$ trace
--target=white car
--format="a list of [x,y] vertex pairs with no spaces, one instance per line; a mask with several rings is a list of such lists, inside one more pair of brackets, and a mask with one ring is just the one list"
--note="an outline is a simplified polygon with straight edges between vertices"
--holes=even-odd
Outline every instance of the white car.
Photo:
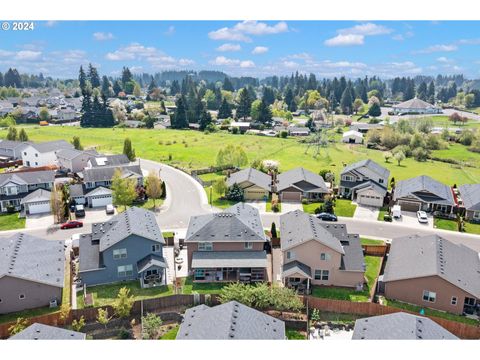
[[107,206],[106,204],[106,214],[114,214],[115,210],[113,205],[112,204],[108,204]]
[[420,224],[421,223],[428,223],[428,219],[427,215],[425,211],[417,211],[417,218]]

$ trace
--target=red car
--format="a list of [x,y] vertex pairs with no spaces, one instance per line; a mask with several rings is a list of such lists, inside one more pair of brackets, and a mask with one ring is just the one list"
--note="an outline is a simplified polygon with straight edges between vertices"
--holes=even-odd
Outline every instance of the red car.
[[60,228],[63,229],[69,229],[74,228],[83,227],[83,223],[80,221],[69,221],[63,224],[62,224]]

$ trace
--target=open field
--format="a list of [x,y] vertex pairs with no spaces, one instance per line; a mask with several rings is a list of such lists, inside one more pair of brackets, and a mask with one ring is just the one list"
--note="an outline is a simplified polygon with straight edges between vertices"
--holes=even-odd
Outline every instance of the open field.
[[[389,169],[396,180],[405,179],[417,175],[426,173],[435,178],[448,184],[459,184],[480,182],[480,168],[460,167],[440,162],[418,162],[410,158],[405,160],[399,167],[393,162],[385,163],[382,152],[364,147],[346,144],[332,144],[327,148],[321,150],[317,158],[313,158],[313,150],[305,154],[306,146],[299,143],[297,139],[290,138],[286,139],[263,137],[251,135],[232,135],[225,132],[206,134],[197,131],[181,130],[117,129],[108,128],[103,129],[49,126],[51,127],[27,127],[26,131],[31,141],[43,141],[59,139],[71,140],[74,135],[79,136],[84,147],[95,147],[99,152],[110,153],[120,153],[123,148],[123,141],[127,136],[132,140],[137,156],[156,161],[160,161],[190,169],[201,168],[214,164],[218,150],[227,144],[242,145],[247,154],[249,163],[256,159],[273,159],[279,161],[281,172],[301,165],[315,173],[324,168],[328,169],[338,176],[344,164],[369,158],[382,164]],[[5,138],[7,131],[3,129],[0,133],[0,138]]]

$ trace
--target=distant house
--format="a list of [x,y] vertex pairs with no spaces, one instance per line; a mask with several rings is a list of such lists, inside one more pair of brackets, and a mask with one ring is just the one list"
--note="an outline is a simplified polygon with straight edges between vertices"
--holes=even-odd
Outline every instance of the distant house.
[[7,160],[14,160],[21,159],[22,157],[22,152],[28,145],[28,143],[17,141],[6,140],[2,140],[1,142],[0,140],[0,157],[4,158]]
[[123,154],[113,155],[102,155],[98,154],[100,155],[91,156],[87,163],[87,168],[93,168],[102,167],[115,166],[126,165],[130,163],[130,161],[127,156]]
[[125,120],[124,123],[127,127],[132,128],[136,128],[141,127],[145,124],[141,121],[135,120]]
[[356,319],[352,340],[456,340],[459,338],[454,335],[432,320],[425,317],[402,312],[395,313],[358,319]]
[[456,205],[453,195],[452,189],[448,186],[437,181],[426,175],[422,175],[417,177],[397,182],[394,190],[393,197],[394,202],[401,206],[402,210],[407,211],[416,211],[421,210],[429,212],[438,211],[443,213],[450,214]]
[[235,301],[211,307],[202,304],[186,310],[184,317],[175,340],[286,340],[285,323],[271,316],[249,307]]
[[65,149],[74,149],[73,145],[66,141],[62,140],[53,141],[40,143],[29,143],[27,147],[23,148],[22,155],[23,164],[28,167],[39,167],[53,165],[57,164],[57,154],[60,150]]
[[277,176],[277,180],[273,186],[273,191],[279,194],[281,201],[300,201],[304,198],[310,200],[319,200],[323,199],[324,195],[330,193],[323,178],[319,175],[311,172],[303,168],[297,168],[281,173]]
[[350,198],[360,204],[370,206],[379,207],[383,206],[385,196],[387,192],[388,182],[390,171],[372,160],[366,159],[346,166],[342,171],[340,177],[339,194],[344,197]]
[[227,186],[230,187],[237,183],[244,191],[244,196],[245,200],[261,200],[268,197],[271,190],[271,183],[272,181],[271,176],[253,168],[247,168],[239,171],[230,175],[227,180]]
[[191,271],[194,282],[213,282],[244,281],[248,282],[267,281],[267,256],[264,246],[267,241],[263,228],[259,212],[256,208],[243,203],[239,203],[221,212],[191,217],[189,223],[185,241],[188,251],[188,267]]
[[57,164],[60,169],[67,171],[76,173],[83,171],[92,155],[96,154],[96,150],[91,150],[85,151],[73,149],[62,149],[57,152]]
[[11,237],[0,239],[0,290],[0,314],[22,311],[28,309],[60,305],[62,298],[62,293],[64,285],[64,267],[65,262],[64,241],[46,240],[23,233],[17,233]]
[[288,135],[293,136],[306,136],[310,135],[311,131],[309,128],[305,127],[295,127],[289,126],[291,127],[287,127]]
[[77,114],[75,110],[66,108],[68,109],[59,109],[57,112],[57,116],[59,120],[64,121],[74,121],[77,116]]
[[343,133],[342,138],[342,142],[344,143],[355,144],[359,144],[363,143],[363,134],[360,132],[354,130],[350,130]]
[[467,184],[459,186],[460,197],[461,195],[462,204],[465,209],[465,219],[469,221],[480,221],[480,184]]
[[383,125],[379,124],[373,124],[367,123],[355,122],[350,125],[349,130],[359,132],[363,134],[364,134],[373,129],[378,129],[383,128]]
[[39,323],[34,323],[18,333],[10,337],[9,340],[85,340],[87,334],[67,329],[46,325]]
[[387,298],[458,314],[467,313],[473,313],[480,300],[480,260],[478,252],[461,244],[456,244],[437,235],[430,235],[421,237],[416,235],[393,239],[384,273],[381,281]]
[[54,171],[49,170],[47,171],[17,172],[4,173],[0,174],[0,211],[5,212],[13,210],[16,211],[21,211],[25,214],[33,214],[50,212],[50,192],[54,183]]
[[442,109],[438,107],[415,97],[415,98],[406,101],[396,105],[393,105],[393,111],[395,115],[402,114],[437,114],[442,113]]
[[298,210],[281,215],[280,220],[280,225],[282,260],[282,280],[286,286],[304,290],[308,290],[311,285],[348,287],[362,289],[364,281],[365,264],[359,236],[355,234],[348,234],[345,224],[331,224],[323,222],[313,216]]
[[132,207],[102,223],[93,223],[91,234],[82,234],[79,243],[79,277],[84,285],[97,285],[139,279],[141,287],[149,287],[157,285],[166,285],[166,261],[163,257],[163,246],[165,242],[153,212],[136,207]]
[[251,122],[236,122],[234,121],[230,123],[230,129],[237,128],[242,132],[244,132],[251,128]]

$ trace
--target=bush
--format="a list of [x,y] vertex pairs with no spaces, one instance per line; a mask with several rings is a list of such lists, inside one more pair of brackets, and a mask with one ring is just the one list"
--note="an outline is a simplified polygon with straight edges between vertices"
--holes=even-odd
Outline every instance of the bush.
[[242,202],[244,199],[244,193],[243,189],[240,188],[238,184],[234,183],[230,188],[228,188],[226,195],[226,199],[229,200],[238,202]]
[[283,138],[287,138],[288,136],[288,132],[286,130],[282,130],[280,133],[280,137]]
[[427,160],[429,155],[429,151],[423,148],[420,147],[413,150],[412,154],[415,160],[420,161],[425,161]]

